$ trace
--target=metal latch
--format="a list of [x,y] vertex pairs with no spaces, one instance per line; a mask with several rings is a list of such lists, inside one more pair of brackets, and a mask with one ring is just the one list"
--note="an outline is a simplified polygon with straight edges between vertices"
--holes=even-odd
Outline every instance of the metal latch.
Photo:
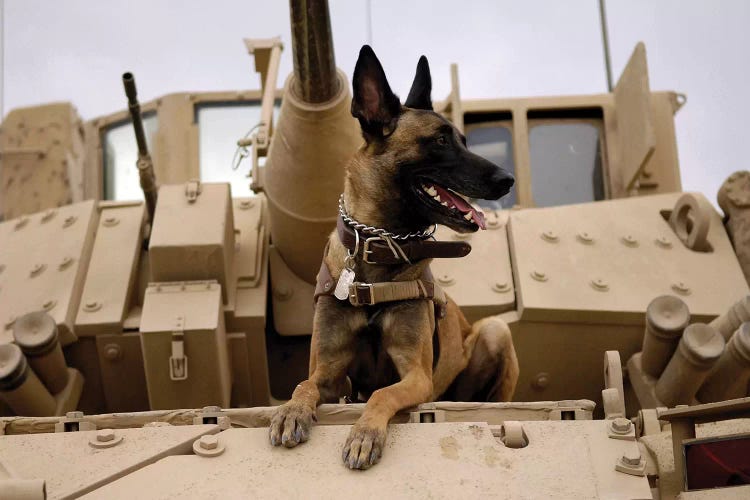
[[185,194],[189,203],[194,203],[199,195],[200,195],[202,190],[200,180],[191,180],[186,183]]
[[175,330],[172,332],[171,351],[171,355],[169,359],[169,363],[170,379],[174,381],[186,380],[188,377],[188,359],[184,352],[184,342],[183,319],[178,318]]

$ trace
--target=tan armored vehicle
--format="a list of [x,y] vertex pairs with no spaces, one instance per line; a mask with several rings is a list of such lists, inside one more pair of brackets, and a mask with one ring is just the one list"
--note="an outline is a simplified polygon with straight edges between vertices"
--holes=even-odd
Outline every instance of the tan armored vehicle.
[[368,472],[348,471],[339,460],[341,442],[364,406],[355,402],[320,406],[315,439],[290,451],[269,446],[267,428],[272,411],[307,376],[315,281],[325,241],[336,223],[345,164],[362,142],[350,110],[349,76],[335,66],[326,2],[291,1],[294,71],[279,89],[278,70],[283,47],[279,39],[244,40],[263,82],[260,90],[170,94],[139,105],[133,75],[123,75],[129,109],[83,122],[70,103],[58,103],[14,110],[2,119],[0,150],[0,416],[0,498],[209,498],[357,496],[559,498],[748,498],[750,444],[750,312],[747,220],[750,203],[750,174],[740,171],[727,179],[718,196],[722,216],[701,193],[682,193],[673,118],[686,99],[678,93],[649,88],[645,47],[639,43],[612,93],[596,95],[484,100],[461,99],[457,65],[451,68],[452,93],[434,107],[465,134],[469,148],[514,173],[515,190],[500,202],[483,202],[488,230],[464,236],[440,226],[437,240],[464,239],[473,247],[468,257],[433,262],[434,275],[471,321],[497,314],[512,328],[521,374],[512,402],[434,402],[396,415],[382,463]]

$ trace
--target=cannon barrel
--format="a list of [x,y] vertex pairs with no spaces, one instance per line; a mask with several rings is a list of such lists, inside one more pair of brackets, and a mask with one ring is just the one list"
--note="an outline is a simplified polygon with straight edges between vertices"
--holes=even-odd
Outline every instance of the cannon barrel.
[[295,92],[304,101],[310,103],[319,103],[328,101],[338,94],[340,86],[336,68],[328,6],[328,0],[290,0],[290,8]]
[[[305,282],[314,283],[328,236],[335,227],[337,214],[337,199],[343,190],[346,165],[361,143],[361,137],[357,123],[350,113],[351,98],[347,77],[335,65],[327,0],[290,0],[294,70],[285,81],[283,99],[278,121],[274,126],[263,178],[263,187],[268,203],[272,239],[274,247],[288,269]],[[282,274],[272,272],[270,276],[278,276]]]
[[127,72],[122,75],[123,84],[128,101],[128,106],[132,121],[138,149],[138,155],[137,166],[139,173],[140,185],[144,194],[148,212],[149,220],[153,221],[154,214],[157,200],[157,187],[152,160],[149,153],[140,110],[140,106],[137,97],[137,90],[133,73]]

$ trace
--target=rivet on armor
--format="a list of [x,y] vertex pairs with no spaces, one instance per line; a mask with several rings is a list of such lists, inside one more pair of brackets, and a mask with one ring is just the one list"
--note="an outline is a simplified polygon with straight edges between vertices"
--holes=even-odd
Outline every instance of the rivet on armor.
[[41,223],[45,223],[52,219],[57,214],[57,210],[51,209],[44,213],[44,214],[41,219]]
[[621,242],[626,246],[633,248],[638,246],[639,244],[637,239],[631,235],[626,235],[621,238]]
[[65,228],[69,227],[73,225],[77,219],[77,217],[72,215],[70,215],[64,219],[63,228]]
[[443,285],[449,286],[455,283],[455,279],[450,276],[451,275],[445,274],[441,274],[443,275],[438,276],[438,282]]
[[604,292],[609,290],[609,286],[607,282],[601,278],[597,278],[590,281],[591,286],[592,286],[595,290]]
[[688,295],[691,293],[691,289],[683,282],[678,282],[671,285],[672,290],[677,293],[681,295]]
[[532,386],[537,389],[542,390],[549,386],[550,378],[549,373],[545,372],[541,372],[536,375],[532,381]]
[[577,233],[576,237],[577,239],[580,243],[590,245],[594,243],[594,239],[591,235],[590,233],[583,231],[578,233]]
[[41,263],[36,263],[32,268],[30,272],[30,276],[33,277],[39,276],[46,268],[46,265]]
[[247,210],[253,207],[255,205],[254,204],[253,200],[241,200],[239,204],[239,208],[242,210]]
[[66,256],[61,261],[58,265],[58,270],[61,271],[67,269],[73,262],[73,258]]
[[95,300],[87,300],[84,304],[83,309],[84,311],[89,312],[93,312],[97,311],[101,309],[102,305],[101,303]]
[[672,243],[666,236],[662,235],[655,240],[655,241],[658,246],[665,249],[668,249],[672,248]]
[[52,299],[46,301],[42,304],[42,308],[44,311],[48,311],[54,308],[56,304],[56,301]]
[[507,282],[497,282],[492,285],[492,290],[499,293],[504,293],[510,291],[510,284]]
[[324,289],[326,290],[330,289],[331,285],[331,282],[329,281],[324,284]]
[[547,281],[548,279],[547,275],[543,272],[538,270],[533,270],[530,274],[531,278],[535,280],[541,282]]
[[104,346],[104,357],[109,361],[113,362],[119,360],[122,356],[122,351],[121,347],[117,344],[112,343]]
[[559,239],[558,235],[553,231],[551,230],[547,230],[542,233],[541,236],[542,239],[548,242],[553,243],[557,242]]
[[103,220],[102,225],[106,227],[113,227],[119,224],[119,219],[116,217],[108,217]]
[[29,220],[29,218],[25,216],[21,217],[20,217],[14,226],[14,230],[19,230],[26,226]]

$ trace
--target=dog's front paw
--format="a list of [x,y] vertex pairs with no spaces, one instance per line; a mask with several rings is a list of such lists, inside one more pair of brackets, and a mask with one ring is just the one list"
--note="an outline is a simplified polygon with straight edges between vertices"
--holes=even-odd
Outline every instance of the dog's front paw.
[[272,418],[269,433],[270,441],[273,446],[277,446],[281,444],[288,448],[294,447],[300,443],[309,439],[312,422],[315,418],[314,411],[308,406],[294,401],[290,401],[277,408]]
[[386,428],[372,427],[355,423],[343,448],[342,457],[345,464],[351,469],[367,469],[379,461],[384,447],[386,435]]

